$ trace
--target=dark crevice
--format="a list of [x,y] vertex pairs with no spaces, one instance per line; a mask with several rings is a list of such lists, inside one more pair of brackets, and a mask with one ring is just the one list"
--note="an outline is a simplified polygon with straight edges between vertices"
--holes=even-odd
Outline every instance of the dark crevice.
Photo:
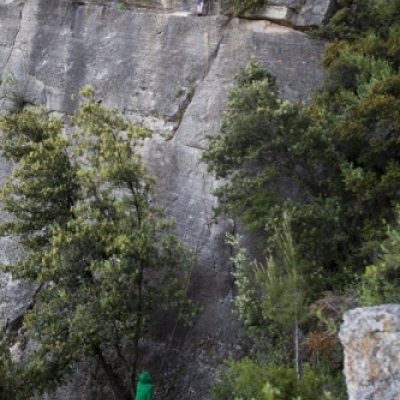
[[[171,119],[177,123],[174,129],[174,134],[178,130],[183,119],[185,113],[187,109],[191,103],[197,89],[198,85],[206,80],[218,55],[220,48],[222,42],[224,38],[224,34],[221,34],[218,42],[214,50],[211,55],[207,55],[208,58],[205,70],[204,76],[200,83],[192,87],[186,95],[184,99],[181,103],[177,112],[173,115]],[[173,136],[168,138],[170,140]],[[226,24],[222,27],[225,28]]]

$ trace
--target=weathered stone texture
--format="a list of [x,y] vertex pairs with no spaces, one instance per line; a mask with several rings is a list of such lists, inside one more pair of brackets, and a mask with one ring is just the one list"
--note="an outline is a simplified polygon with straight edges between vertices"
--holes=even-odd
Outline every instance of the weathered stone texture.
[[16,332],[20,326],[22,318],[26,310],[31,304],[37,289],[38,285],[29,285],[18,280],[12,280],[10,274],[0,274],[0,329],[7,328],[7,333]]
[[[254,12],[247,12],[245,16],[251,18],[279,21],[281,23],[302,28],[313,26],[317,26],[325,22],[331,16],[336,4],[336,0],[267,0],[267,5]],[[91,0],[87,0],[81,3],[100,5],[104,7],[122,10],[127,9],[137,12],[151,12],[164,13],[183,12],[196,14],[196,6],[197,0]],[[230,9],[230,2],[225,0],[208,0],[205,4],[204,11],[206,15],[217,15]]]
[[344,316],[344,321],[341,327],[339,336],[345,350],[345,371],[349,400],[400,400],[400,305],[391,304],[375,307],[357,308],[347,312]]
[[267,2],[267,5],[254,12],[249,12],[245,14],[247,17],[252,18],[265,19],[275,21],[299,28],[303,28],[321,25],[328,20],[331,16],[335,8],[336,0],[310,0],[306,1],[294,0],[272,0]]
[[[217,225],[212,219],[212,207],[216,203],[211,191],[219,184],[200,161],[201,153],[207,142],[206,135],[217,131],[226,105],[227,90],[232,87],[234,74],[247,62],[252,54],[276,75],[282,98],[310,101],[310,90],[319,84],[323,75],[318,65],[325,44],[309,39],[306,35],[267,21],[229,20],[218,16],[199,18],[183,13],[158,13],[117,10],[114,2],[76,2],[67,0],[43,0],[30,0],[26,2],[19,20],[19,1],[15,0],[6,5],[8,14],[18,28],[12,36],[0,30],[0,43],[7,43],[0,50],[0,76],[4,78],[13,71],[20,83],[21,93],[28,102],[41,104],[50,110],[66,114],[74,112],[79,104],[70,98],[85,84],[93,85],[104,105],[119,107],[129,119],[146,124],[154,133],[153,138],[146,141],[143,151],[148,167],[158,178],[158,194],[155,200],[164,206],[167,214],[177,219],[176,233],[186,243],[197,250],[197,261],[192,271],[193,287],[191,293],[205,309],[191,330],[179,329],[163,366],[166,374],[173,375],[182,390],[181,394],[170,392],[174,399],[187,398],[182,393],[190,393],[198,400],[206,398],[209,385],[215,378],[215,366],[225,357],[231,356],[239,351],[238,326],[231,314],[230,304],[234,291],[230,258],[231,250],[225,244],[225,233],[238,231],[233,220],[223,220]],[[175,322],[168,319],[160,322],[160,343],[151,348],[165,352],[168,333]],[[10,165],[1,160],[0,167],[4,179],[10,172]],[[148,359],[145,367],[155,368]],[[193,7],[194,0],[184,6]],[[184,2],[177,2],[178,9]],[[184,367],[186,373],[178,373]]]
[[4,68],[8,62],[12,51],[14,46],[14,42],[19,31],[20,27],[20,20],[22,9],[22,5],[17,5],[19,6],[12,5],[10,0],[6,0],[4,4],[0,4],[0,72],[4,71]]

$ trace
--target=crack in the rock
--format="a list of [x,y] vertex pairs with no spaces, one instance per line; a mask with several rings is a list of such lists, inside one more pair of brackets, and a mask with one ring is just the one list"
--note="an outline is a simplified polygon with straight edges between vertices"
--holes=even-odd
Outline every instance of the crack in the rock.
[[36,297],[43,287],[43,283],[37,285],[37,287],[32,295],[32,299],[29,303],[28,306],[22,314],[17,316],[13,320],[9,319],[6,320],[5,328],[5,332],[10,342],[13,342],[16,336],[21,335],[21,329],[23,329],[23,323],[26,312],[34,307],[36,301]]
[[[20,12],[20,21],[18,29],[13,39],[13,41],[11,49],[9,56],[4,65],[4,70],[3,68],[2,75],[4,72],[7,68],[7,66],[12,56],[15,49],[15,46],[18,35],[21,29],[21,22],[22,20],[23,8]],[[24,5],[25,7],[25,4]]]
[[208,208],[206,202],[206,198],[207,194],[206,189],[207,185],[206,178],[204,171],[203,172],[203,203],[205,218],[206,222],[205,225],[207,226],[209,233],[211,233],[211,229],[210,227],[212,219],[209,217]]
[[[219,39],[214,51],[213,51],[211,55],[207,54],[207,63],[205,68],[205,72],[202,79],[198,84],[192,87],[190,91],[186,95],[184,101],[180,105],[178,110],[173,117],[177,120],[177,124],[173,132],[172,137],[169,137],[169,140],[172,139],[175,133],[179,128],[184,117],[187,109],[192,102],[193,99],[198,86],[206,80],[219,53],[220,47],[222,42],[224,38],[224,33],[222,32]],[[197,149],[203,150],[203,148],[189,145],[188,147],[199,148]],[[226,25],[222,28],[225,29]]]
[[199,145],[191,144],[186,144],[183,146],[195,149],[202,151],[204,151],[204,147],[203,147]]
[[168,209],[166,208],[170,208],[180,197],[180,194],[176,194],[178,195],[173,199],[171,203],[165,206],[163,210],[164,212]]
[[207,68],[205,73],[205,77],[203,80],[207,79],[208,76],[217,57],[220,49],[221,44],[224,38],[224,34],[222,33],[214,51],[213,52],[210,56],[208,56]]

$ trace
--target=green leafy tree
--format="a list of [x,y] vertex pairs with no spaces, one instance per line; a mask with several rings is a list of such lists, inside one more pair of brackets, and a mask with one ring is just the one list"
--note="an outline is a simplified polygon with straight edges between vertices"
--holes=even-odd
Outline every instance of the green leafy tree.
[[386,222],[393,222],[395,218],[394,206],[398,201],[397,181],[400,175],[399,152],[400,116],[398,110],[400,98],[400,77],[398,71],[400,64],[400,26],[398,19],[386,28],[386,32],[374,31],[372,26],[357,40],[351,43],[343,41],[331,44],[327,49],[323,62],[327,72],[320,94],[316,99],[315,107],[325,114],[329,114],[334,122],[330,128],[338,150],[342,159],[340,167],[342,179],[345,185],[346,203],[345,212],[352,230],[357,230],[358,242],[362,244],[373,241],[381,242],[385,238]]
[[[343,187],[340,169],[340,156],[335,147],[330,131],[325,128],[330,123],[329,119],[321,118],[302,103],[294,103],[279,99],[275,78],[253,59],[236,77],[236,84],[229,94],[228,108],[219,133],[210,138],[209,148],[203,153],[203,158],[217,177],[226,179],[227,183],[215,191],[219,201],[216,213],[240,218],[247,228],[257,230],[262,235],[273,237],[276,224],[283,212],[287,213],[291,221],[293,234],[298,245],[299,258],[303,260],[310,276],[310,281],[320,287],[320,265],[330,270],[332,279],[344,266],[353,241],[352,232],[342,229],[346,222],[341,198]],[[317,123],[313,124],[314,118],[318,118]]]
[[387,33],[393,22],[397,22],[400,14],[400,7],[397,0],[337,0],[336,5],[337,10],[332,18],[325,25],[318,28],[316,33],[320,36],[330,39],[337,39],[349,41],[355,41],[362,36],[371,31],[378,33]]
[[309,305],[307,301],[306,281],[302,269],[301,263],[298,257],[291,231],[290,222],[287,215],[283,213],[281,228],[274,238],[274,247],[277,257],[269,256],[268,265],[259,275],[260,281],[265,287],[265,295],[261,298],[264,316],[294,330],[295,365],[297,374],[300,379],[301,372],[300,351],[299,347],[300,337],[299,325],[307,319],[309,312]]
[[[298,258],[291,232],[289,217],[284,213],[279,229],[273,239],[273,251],[277,257],[269,256],[268,265],[264,266],[256,261],[248,262],[245,249],[239,248],[237,256],[233,258],[236,268],[235,275],[239,293],[234,302],[235,311],[241,321],[248,327],[258,325],[267,330],[271,320],[276,322],[282,331],[289,329],[293,330],[296,370],[299,378],[301,373],[299,341],[300,332],[299,325],[307,319],[309,312],[309,306],[307,298],[306,284],[302,270],[302,266]],[[238,248],[238,238],[231,238],[228,242]]]
[[282,336],[282,332],[287,330],[278,322],[273,320],[264,312],[263,301],[266,295],[266,288],[262,278],[266,267],[256,260],[251,259],[246,248],[242,247],[240,243],[241,237],[237,235],[234,236],[227,234],[227,243],[238,253],[232,258],[235,268],[233,274],[238,292],[233,300],[232,305],[234,314],[243,325],[242,335],[251,341],[252,345],[252,354],[258,361],[276,364],[287,364],[292,362],[292,342],[290,334]]
[[20,366],[16,363],[12,361],[10,352],[9,347],[10,347],[10,343],[5,331],[1,331],[0,334],[0,398],[3,400],[17,400],[17,393],[24,390],[24,383],[22,371]]
[[[275,79],[253,59],[236,77],[236,85],[229,94],[228,108],[219,133],[210,138],[210,145],[202,156],[217,178],[225,178],[227,183],[215,191],[219,201],[217,213],[240,218],[248,229],[257,229],[263,235],[263,227],[273,238],[276,223],[284,210],[290,217],[293,235],[298,246],[299,258],[304,262],[309,283],[317,297],[321,290],[334,290],[352,281],[352,273],[360,273],[375,254],[364,244],[381,241],[385,234],[385,221],[394,221],[394,206],[398,200],[399,156],[399,78],[393,61],[375,58],[362,52],[367,43],[357,43],[360,48],[345,52],[336,47],[336,54],[327,54],[324,63],[328,70],[327,77],[314,103],[310,107],[300,103],[292,103],[278,98]],[[355,71],[348,84],[345,73],[334,75],[337,67],[339,72],[345,63],[347,70]]]
[[181,317],[188,316],[192,309],[187,296],[189,254],[169,232],[174,222],[165,218],[161,211],[151,204],[155,181],[148,173],[135,147],[150,135],[147,130],[129,123],[115,110],[109,110],[97,103],[92,89],[86,87],[80,93],[86,100],[73,119],[78,129],[71,140],[62,135],[63,123],[42,110],[24,110],[17,114],[8,114],[1,120],[2,146],[5,156],[18,163],[1,193],[5,208],[14,218],[1,226],[1,234],[19,236],[24,249],[24,258],[9,268],[15,277],[32,279],[45,284],[46,288],[38,294],[33,307],[26,315],[24,323],[29,337],[40,342],[41,346],[33,355],[25,371],[30,394],[56,388],[77,362],[84,358],[103,371],[117,399],[130,400],[135,399],[135,381],[141,353],[139,340],[150,337],[155,314],[169,307],[179,308]]
[[307,400],[343,400],[348,397],[337,387],[335,392],[331,391],[332,380],[338,380],[324,371],[317,371],[305,365],[304,375],[302,379],[298,380],[295,368],[282,365],[277,365],[261,363],[247,358],[237,361],[231,361],[227,363],[221,373],[220,382],[215,385],[210,393],[213,400],[245,399],[256,400],[296,400],[300,399]]
[[397,223],[395,227],[388,228],[387,233],[387,237],[381,245],[381,250],[376,263],[367,267],[360,284],[360,304],[364,306],[370,306],[388,303],[400,303],[400,297],[399,289],[400,283],[400,232],[399,227],[400,219],[398,214]]

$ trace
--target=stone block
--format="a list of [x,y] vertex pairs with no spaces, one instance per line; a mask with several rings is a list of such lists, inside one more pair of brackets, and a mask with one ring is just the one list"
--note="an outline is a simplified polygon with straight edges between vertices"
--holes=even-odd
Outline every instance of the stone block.
[[339,337],[344,347],[345,359],[345,371],[349,400],[400,400],[400,304],[389,304],[375,307],[357,308],[344,313],[344,321],[341,327]]

